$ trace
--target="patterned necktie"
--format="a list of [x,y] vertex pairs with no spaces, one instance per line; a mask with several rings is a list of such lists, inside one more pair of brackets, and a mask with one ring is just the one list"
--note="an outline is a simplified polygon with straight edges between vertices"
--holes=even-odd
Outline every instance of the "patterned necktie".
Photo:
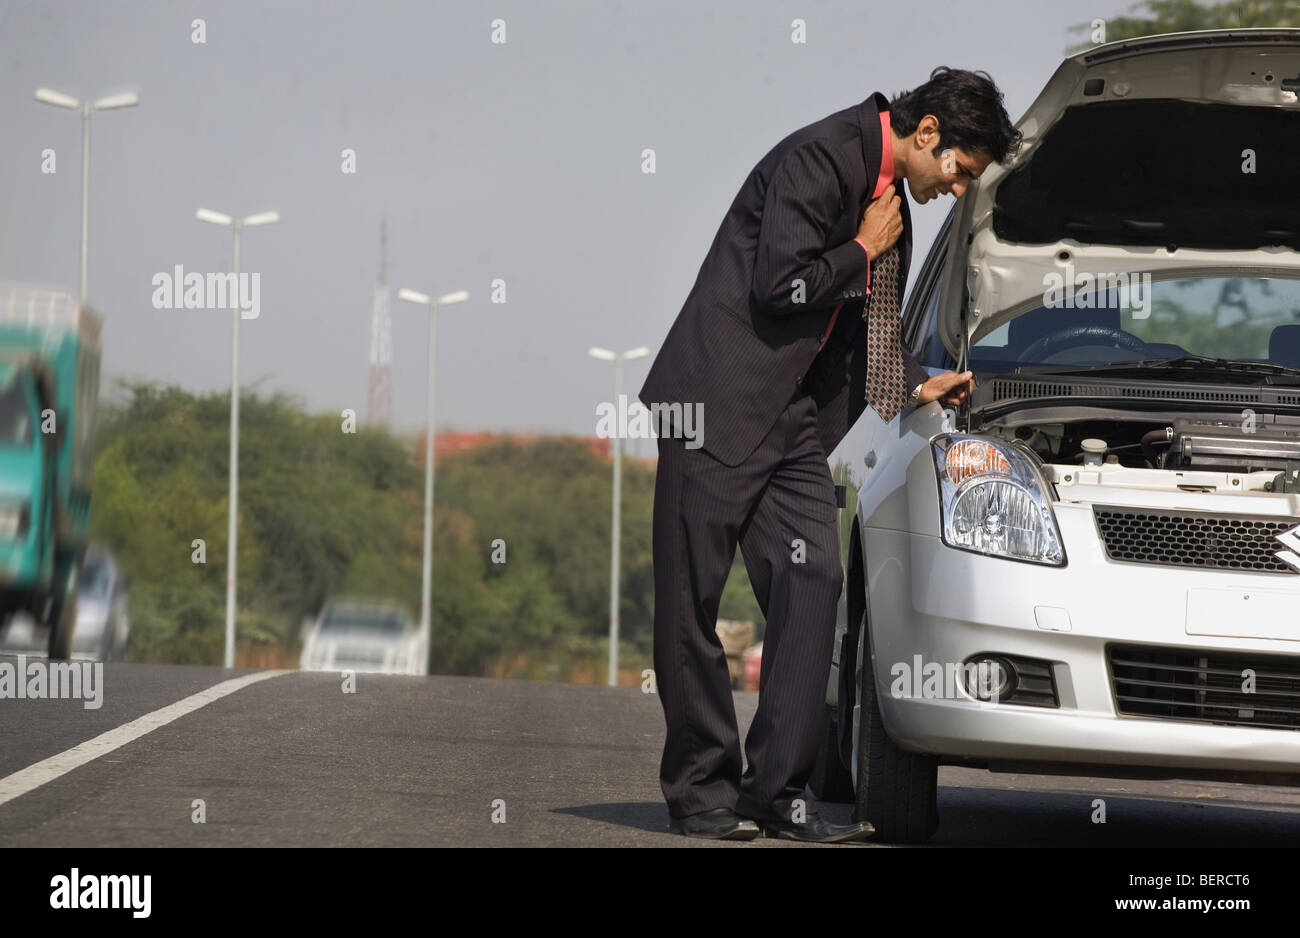
[[899,253],[896,245],[880,255],[872,266],[872,286],[863,316],[867,323],[868,349],[866,402],[888,423],[903,407],[908,397],[901,353],[901,334],[900,301],[898,289]]

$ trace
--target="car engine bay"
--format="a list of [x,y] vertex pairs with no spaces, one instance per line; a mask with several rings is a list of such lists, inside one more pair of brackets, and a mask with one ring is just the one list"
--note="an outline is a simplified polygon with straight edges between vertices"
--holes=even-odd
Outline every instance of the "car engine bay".
[[[1018,440],[1047,464],[1108,469],[1122,468],[1202,473],[1231,474],[1237,481],[1224,484],[1238,491],[1282,493],[1300,492],[1300,418],[1293,418],[1287,424],[1255,422],[1253,417],[1235,418],[1192,415],[1173,417],[1165,421],[1105,419],[1039,420],[1024,423],[1008,418],[977,431],[1009,441]],[[1183,490],[1215,490],[1220,487],[1207,479],[1179,484]]]

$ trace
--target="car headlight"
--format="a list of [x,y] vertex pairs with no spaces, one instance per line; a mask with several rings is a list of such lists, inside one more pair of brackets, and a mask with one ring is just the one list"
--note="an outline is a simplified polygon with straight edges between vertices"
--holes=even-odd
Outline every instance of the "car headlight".
[[942,539],[949,546],[1004,558],[1061,566],[1067,561],[1048,495],[1050,488],[1029,451],[1021,446],[960,433],[947,433],[934,437],[932,446],[940,487]]

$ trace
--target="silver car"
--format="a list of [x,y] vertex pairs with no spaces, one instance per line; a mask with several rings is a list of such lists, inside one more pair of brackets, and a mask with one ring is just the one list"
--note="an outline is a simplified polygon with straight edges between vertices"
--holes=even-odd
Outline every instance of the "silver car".
[[112,553],[107,548],[91,545],[85,555],[78,584],[76,624],[72,642],[72,657],[105,661],[122,661],[126,659],[129,636],[128,597],[127,580]]
[[337,598],[327,602],[316,620],[305,623],[300,668],[304,670],[354,671],[399,674],[421,674],[423,665],[422,650],[424,646],[406,611],[398,605],[382,600],[362,598]]
[[935,403],[904,411],[886,425],[869,408],[829,458],[844,497],[845,612],[828,687],[828,723],[813,790],[826,799],[846,800],[890,842],[924,842],[937,827],[937,769],[942,764],[1026,773],[1197,779],[1300,785],[1300,123],[1300,29],[1187,32],[1105,44],[1066,59],[1018,124],[1024,143],[1008,165],[992,165],[956,204],[919,273],[903,313],[904,343],[932,373],[971,369],[978,383],[958,412]]

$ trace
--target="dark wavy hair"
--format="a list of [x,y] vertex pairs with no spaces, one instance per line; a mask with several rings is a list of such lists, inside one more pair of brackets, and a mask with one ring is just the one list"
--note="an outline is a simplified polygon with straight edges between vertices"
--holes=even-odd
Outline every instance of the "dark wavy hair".
[[943,149],[954,148],[986,154],[1001,164],[1016,152],[1021,139],[1003,105],[1003,94],[985,71],[975,72],[941,66],[933,70],[927,83],[895,96],[890,103],[890,127],[901,136],[912,134],[927,113],[938,119],[940,139],[932,153],[939,155]]

